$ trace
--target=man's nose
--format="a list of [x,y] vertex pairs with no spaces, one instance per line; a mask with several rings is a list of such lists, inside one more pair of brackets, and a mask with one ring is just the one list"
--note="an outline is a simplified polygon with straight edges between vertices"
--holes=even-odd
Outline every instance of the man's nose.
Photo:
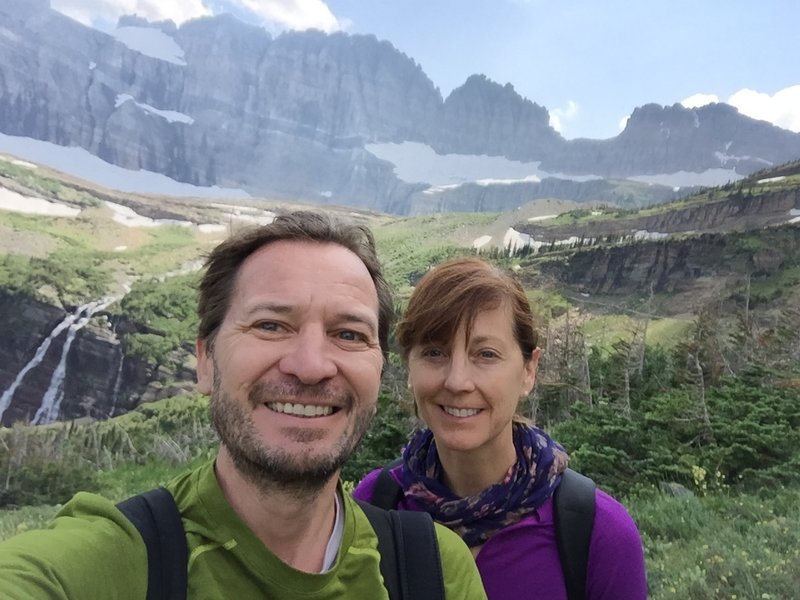
[[288,347],[285,354],[280,360],[279,365],[281,372],[294,376],[304,384],[314,384],[334,376],[338,370],[337,366],[332,357],[332,344],[325,332],[317,328],[309,328],[300,332]]

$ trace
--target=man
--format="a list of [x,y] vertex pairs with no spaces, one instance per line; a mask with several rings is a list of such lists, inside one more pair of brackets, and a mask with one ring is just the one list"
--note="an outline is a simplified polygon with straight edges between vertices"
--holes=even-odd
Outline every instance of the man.
[[[359,506],[338,485],[338,472],[366,431],[375,412],[392,311],[391,298],[378,263],[371,234],[365,227],[337,223],[320,214],[300,212],[278,217],[272,224],[239,234],[217,246],[208,259],[199,294],[198,388],[211,395],[210,412],[221,442],[215,461],[189,472],[167,485],[179,507],[188,544],[188,598],[369,599],[388,598],[380,575],[376,536]],[[0,545],[0,596],[10,598],[144,598],[147,590],[147,557],[140,534],[112,503],[96,495],[78,494],[61,512],[49,530],[25,533]],[[436,526],[445,587],[449,599],[486,598],[470,553],[454,533]]]

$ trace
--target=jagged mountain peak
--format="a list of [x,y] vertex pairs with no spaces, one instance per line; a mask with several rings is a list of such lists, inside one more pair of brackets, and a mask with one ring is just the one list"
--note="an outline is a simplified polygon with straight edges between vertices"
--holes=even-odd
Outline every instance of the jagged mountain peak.
[[482,74],[473,74],[468,77],[464,84],[454,89],[448,96],[444,103],[472,102],[479,101],[489,105],[500,104],[514,106],[530,111],[535,114],[538,119],[549,123],[549,113],[545,108],[519,94],[511,83],[501,84]]
[[[478,191],[455,190],[460,210],[489,210],[483,207],[507,208],[559,190],[578,190],[572,183],[605,177],[646,178],[677,174],[677,180],[646,181],[676,187],[723,182],[800,156],[800,135],[740,115],[734,108],[719,104],[695,109],[651,104],[636,108],[620,136],[606,140],[566,140],[551,127],[548,110],[518,93],[511,83],[500,84],[481,74],[472,75],[445,99],[415,60],[374,35],[326,34],[320,31],[288,32],[273,37],[267,30],[224,15],[194,19],[177,27],[130,18],[121,29],[143,26],[152,30],[114,36],[84,26],[37,0],[2,0],[0,10],[0,133],[80,148],[116,166],[153,171],[189,184],[235,188],[254,195],[339,204],[403,213],[428,203],[428,210],[448,210],[424,190],[451,180],[400,178],[400,165],[378,147],[409,142],[435,154],[500,158],[524,164],[537,163],[513,178],[526,182],[523,187],[510,188],[502,159],[493,173],[482,174]],[[567,185],[531,187],[536,177],[556,179]],[[588,200],[586,186],[564,198]],[[712,181],[684,176],[687,172],[714,175]],[[452,183],[475,182],[467,176]]]

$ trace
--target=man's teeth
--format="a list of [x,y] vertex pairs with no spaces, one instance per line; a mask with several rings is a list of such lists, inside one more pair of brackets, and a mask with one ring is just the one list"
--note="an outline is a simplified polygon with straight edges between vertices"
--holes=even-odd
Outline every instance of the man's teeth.
[[284,403],[279,402],[267,404],[268,408],[276,412],[298,416],[310,417],[325,416],[332,414],[334,410],[332,406],[327,406],[307,405],[295,403]]
[[444,406],[443,408],[446,413],[453,416],[458,417],[467,417],[472,416],[481,411],[477,409],[456,408]]

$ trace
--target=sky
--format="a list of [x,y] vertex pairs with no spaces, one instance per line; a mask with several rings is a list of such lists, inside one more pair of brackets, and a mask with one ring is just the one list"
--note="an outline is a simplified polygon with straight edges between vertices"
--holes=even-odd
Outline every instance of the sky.
[[582,137],[605,139],[619,134],[632,110],[644,104],[699,106],[713,101],[728,102],[747,115],[800,133],[800,44],[797,32],[800,21],[800,2],[794,0],[575,0],[169,0],[50,0],[52,7],[90,26],[109,31],[122,14],[137,14],[150,20],[170,19],[179,25],[190,18],[227,12],[277,35],[283,30],[312,28],[356,34],[372,34],[387,41],[416,61],[445,97],[472,74],[480,73],[501,84],[511,83],[520,95],[549,109],[552,125],[567,139]]

